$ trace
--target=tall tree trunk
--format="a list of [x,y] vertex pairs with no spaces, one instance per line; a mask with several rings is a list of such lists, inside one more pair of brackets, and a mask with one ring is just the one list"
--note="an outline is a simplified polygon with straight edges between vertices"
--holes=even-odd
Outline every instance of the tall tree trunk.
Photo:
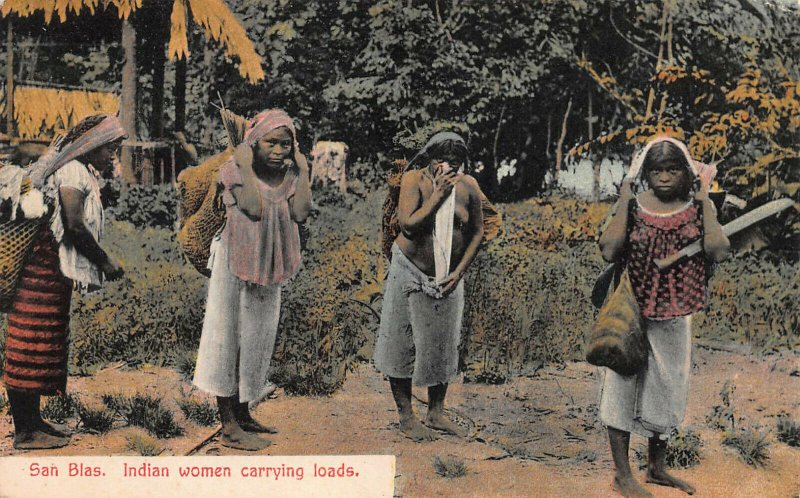
[[155,140],[163,138],[164,134],[164,125],[165,75],[166,55],[165,51],[164,40],[156,34],[152,44],[151,59],[153,67],[153,85],[151,98],[152,108],[152,112],[149,127],[150,139]]
[[7,37],[6,85],[6,114],[7,134],[12,138],[15,134],[13,113],[14,109],[14,81],[13,66],[14,62],[13,43],[13,31],[12,22],[9,16],[8,20]]
[[[136,63],[136,33],[129,20],[124,20],[122,24],[122,45],[125,59],[122,74],[122,90],[120,111],[122,124],[128,136],[128,140],[135,141],[137,137],[136,132],[136,115],[137,107],[136,96],[137,92]],[[122,176],[124,183],[136,183],[136,178],[133,169],[133,148],[129,146],[124,146],[121,155]]]
[[187,60],[184,58],[175,61],[175,85],[174,89],[175,111],[175,132],[185,131],[186,121],[186,88],[187,66]]
[[558,187],[558,181],[563,159],[563,145],[566,138],[568,120],[572,105],[572,98],[570,98],[567,105],[562,123],[560,136],[559,137],[556,150],[556,159],[553,177],[553,186]]
[[[587,105],[588,109],[587,111],[588,133],[589,142],[594,141],[594,134],[593,125],[596,119],[596,118],[593,114],[593,96],[591,87],[589,87],[587,91],[588,92],[587,99]],[[600,180],[601,168],[600,170],[601,162],[596,160],[593,163],[593,180],[592,191],[593,199],[597,201],[600,199]]]

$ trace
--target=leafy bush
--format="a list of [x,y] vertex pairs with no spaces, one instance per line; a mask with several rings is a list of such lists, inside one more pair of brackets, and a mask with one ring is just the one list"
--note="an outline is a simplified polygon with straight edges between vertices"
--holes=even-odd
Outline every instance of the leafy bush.
[[800,447],[800,424],[794,420],[787,414],[784,414],[778,417],[776,431],[778,440],[792,447]]
[[81,405],[78,395],[69,393],[50,397],[41,410],[41,415],[45,418],[60,424],[64,424],[66,420],[71,418],[78,414],[78,411]]
[[159,456],[164,450],[158,443],[157,441],[152,438],[137,434],[126,437],[126,449],[137,453],[142,456]]
[[467,466],[464,459],[450,455],[449,456],[441,457],[437,455],[434,459],[433,468],[438,476],[450,479],[466,476],[467,471]]
[[108,185],[117,190],[118,196],[115,203],[107,208],[106,212],[109,217],[116,220],[129,222],[138,228],[161,228],[171,230],[176,226],[178,209],[178,197],[175,188],[170,184],[149,185],[131,184],[122,189],[115,182]]
[[733,430],[726,432],[723,436],[721,441],[723,445],[734,448],[745,462],[753,467],[764,466],[769,458],[768,451],[770,444],[767,440],[768,432],[762,432],[755,428],[744,428],[746,429]]
[[163,406],[161,400],[144,394],[135,394],[134,396],[114,395],[107,394],[102,396],[103,401],[109,409],[120,415],[126,420],[127,424],[143,428],[158,438],[167,438],[182,435],[185,431],[175,422],[173,413]]
[[81,404],[77,409],[78,414],[80,419],[80,423],[84,431],[99,433],[103,433],[107,432],[112,428],[114,420],[114,412],[104,408],[98,409],[91,408]]
[[213,426],[219,421],[218,409],[207,400],[199,400],[189,397],[176,398],[177,404],[188,420],[203,426]]
[[701,456],[702,441],[699,435],[691,428],[675,430],[671,435],[667,445],[666,464],[672,468],[686,468],[694,466],[700,462]]

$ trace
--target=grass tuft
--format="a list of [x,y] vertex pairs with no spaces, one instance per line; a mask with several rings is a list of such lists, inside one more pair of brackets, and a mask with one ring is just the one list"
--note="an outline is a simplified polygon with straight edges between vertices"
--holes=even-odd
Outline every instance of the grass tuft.
[[41,415],[46,419],[50,420],[59,424],[64,424],[66,420],[75,417],[78,413],[78,409],[80,406],[80,401],[78,396],[70,393],[50,397],[45,404],[41,411]]
[[465,460],[451,455],[443,457],[437,455],[434,460],[433,466],[436,473],[438,476],[450,479],[466,476],[467,471],[467,466]]
[[723,436],[721,441],[723,445],[728,446],[735,449],[747,464],[755,467],[764,466],[769,458],[768,451],[770,444],[767,440],[768,432],[762,432],[753,428],[748,428],[726,432]]
[[142,427],[157,438],[167,438],[182,435],[185,431],[176,423],[172,412],[163,406],[161,400],[144,394],[136,394],[130,397],[122,395],[116,395],[106,394],[101,397],[108,408],[125,418],[126,422],[130,425]]
[[126,449],[137,453],[142,456],[159,456],[164,450],[155,439],[145,435],[140,435],[136,435],[128,436],[126,439]]
[[787,414],[781,414],[777,420],[777,440],[793,447],[800,447],[800,424],[793,419]]
[[176,401],[179,407],[188,420],[203,426],[213,426],[219,421],[218,409],[207,400],[199,400],[187,396],[182,398],[177,398]]
[[106,408],[101,408],[97,409],[88,407],[83,405],[78,405],[77,410],[80,419],[80,423],[84,431],[103,434],[107,432],[112,428],[114,420],[114,412]]
[[701,459],[701,449],[703,445],[700,435],[690,428],[674,431],[667,443],[667,447],[666,462],[668,467],[675,468],[687,468],[698,464]]

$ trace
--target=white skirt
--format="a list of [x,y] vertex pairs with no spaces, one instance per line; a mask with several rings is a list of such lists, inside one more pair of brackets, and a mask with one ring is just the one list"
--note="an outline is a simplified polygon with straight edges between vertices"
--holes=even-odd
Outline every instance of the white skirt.
[[238,394],[240,403],[257,399],[268,386],[267,380],[279,322],[281,295],[280,284],[262,286],[246,283],[231,274],[229,270],[226,244],[216,237],[212,243],[209,264],[211,269],[205,315],[193,382],[195,386],[215,396],[230,397]]
[[628,432],[633,432],[649,438],[662,434],[668,434],[683,421],[687,404],[691,363],[691,315],[660,321],[645,319],[647,336],[650,346],[646,370],[632,376],[622,376],[607,368],[602,368],[604,373],[600,404],[600,418],[605,425]]

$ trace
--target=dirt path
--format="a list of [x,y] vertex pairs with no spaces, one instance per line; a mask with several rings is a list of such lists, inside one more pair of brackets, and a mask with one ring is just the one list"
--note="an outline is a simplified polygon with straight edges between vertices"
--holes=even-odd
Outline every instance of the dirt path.
[[[364,366],[349,377],[344,387],[332,397],[317,398],[278,396],[257,407],[256,417],[281,429],[266,453],[280,455],[313,454],[393,454],[397,456],[396,495],[403,496],[615,496],[610,486],[612,466],[603,429],[596,418],[598,383],[597,369],[584,363],[571,363],[562,368],[547,367],[534,374],[503,385],[456,384],[447,396],[455,419],[469,428],[474,436],[469,442],[446,436],[432,443],[414,444],[396,431],[395,413],[388,385],[371,367]],[[800,355],[788,353],[758,356],[696,348],[687,424],[700,434],[704,443],[701,464],[675,473],[698,486],[698,496],[793,497],[800,496],[800,452],[774,440],[775,417],[783,411],[800,420]],[[184,420],[173,399],[190,387],[172,370],[148,368],[132,371],[112,367],[89,377],[70,379],[70,389],[88,403],[99,403],[100,394],[146,392],[162,396],[187,432],[183,437],[159,440],[165,454],[186,455],[212,435],[217,428],[201,427]],[[755,469],[743,463],[737,454],[719,444],[720,433],[709,428],[704,419],[714,405],[720,404],[719,390],[727,379],[736,384],[733,402],[736,413],[746,425],[757,424],[773,430],[767,467]],[[133,454],[125,448],[127,436],[144,431],[129,427],[115,429],[104,435],[76,434],[70,447],[47,453],[52,455]],[[449,480],[437,476],[432,465],[435,457],[450,455],[465,460],[467,475]],[[1,416],[0,425],[0,455],[22,454],[11,449],[11,417]],[[195,453],[221,455],[238,453],[220,446],[213,437]],[[660,498],[686,496],[674,490],[648,485],[648,489]],[[633,449],[643,449],[646,441],[634,438]],[[417,411],[424,414],[425,406],[417,402]]]

